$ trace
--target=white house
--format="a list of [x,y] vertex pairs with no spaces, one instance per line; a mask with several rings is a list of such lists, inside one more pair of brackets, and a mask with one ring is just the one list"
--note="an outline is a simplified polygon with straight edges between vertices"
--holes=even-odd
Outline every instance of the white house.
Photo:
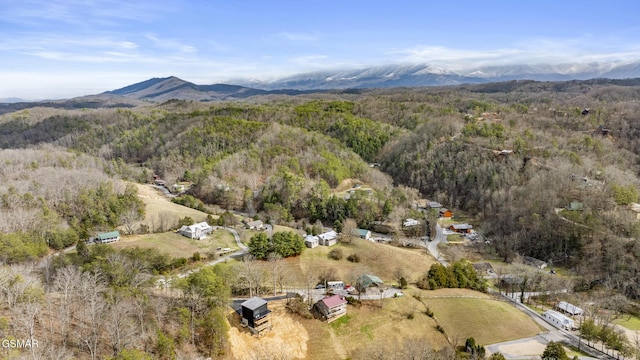
[[564,301],[562,301],[558,303],[557,307],[561,310],[573,316],[579,315],[578,316],[584,315],[583,314],[583,309],[572,304]]
[[305,243],[306,247],[310,248],[314,248],[318,246],[319,244],[319,240],[318,236],[310,235],[306,235],[305,238]]
[[331,231],[320,234],[317,236],[319,240],[319,244],[325,246],[331,246],[336,244],[337,242],[337,234],[335,231],[331,230]]
[[544,319],[551,324],[559,329],[572,330],[576,328],[574,321],[570,318],[560,313],[553,310],[547,310],[543,315]]
[[178,231],[182,236],[188,237],[192,239],[202,240],[209,234],[212,232],[213,228],[205,222],[200,222],[202,223],[197,223],[193,225],[188,226],[186,225],[181,227]]
[[418,220],[410,218],[407,218],[403,223],[403,227],[407,227],[416,226],[420,224],[420,223]]
[[247,222],[245,226],[247,229],[254,230],[262,230],[264,226],[263,222],[260,220],[255,220],[253,221]]

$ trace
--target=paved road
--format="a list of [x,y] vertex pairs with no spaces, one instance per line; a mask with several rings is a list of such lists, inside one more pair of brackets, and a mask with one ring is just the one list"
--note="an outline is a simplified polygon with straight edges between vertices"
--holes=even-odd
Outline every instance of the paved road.
[[439,252],[437,246],[441,243],[445,244],[448,243],[444,231],[440,225],[436,223],[436,236],[427,244],[427,248],[431,255],[443,265],[448,267],[448,263],[442,256]]
[[581,341],[581,349],[593,357],[580,357],[583,359],[612,359],[614,358],[595,349],[587,347],[585,342],[580,340],[578,336],[570,332],[556,328],[545,320],[540,314],[528,307],[522,304],[517,300],[505,295],[501,295],[506,299],[512,302],[518,309],[522,311],[547,330],[547,332],[532,338],[521,339],[497,344],[488,345],[487,349],[492,352],[502,352],[507,359],[525,359],[528,357],[518,356],[513,356],[500,351],[500,346],[509,345],[531,341],[538,341],[545,344],[551,341],[570,343],[577,348]]

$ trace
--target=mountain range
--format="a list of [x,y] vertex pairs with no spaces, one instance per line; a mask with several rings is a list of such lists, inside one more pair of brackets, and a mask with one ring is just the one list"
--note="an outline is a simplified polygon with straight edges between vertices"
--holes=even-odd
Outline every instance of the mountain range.
[[[100,94],[74,98],[72,104],[56,101],[44,106],[65,107],[72,107],[129,106],[134,106],[137,101],[163,102],[172,99],[203,101],[220,101],[235,100],[262,95],[293,95],[334,90],[401,87],[440,86],[467,84],[478,84],[517,80],[556,81],[583,80],[598,78],[611,79],[640,78],[640,61],[628,63],[587,63],[488,66],[480,67],[464,71],[455,71],[424,64],[420,65],[389,65],[350,70],[322,71],[299,74],[270,81],[238,79],[229,81],[229,84],[198,85],[173,76],[166,78],[154,78]],[[0,99],[0,114],[22,108],[28,104],[13,99]]]
[[346,89],[433,86],[441,86],[467,84],[478,84],[516,80],[556,81],[583,80],[598,78],[619,79],[640,77],[640,61],[625,64],[611,63],[567,64],[551,65],[547,64],[531,65],[487,66],[462,72],[458,72],[428,65],[392,65],[350,70],[324,71],[299,74],[271,81],[247,80],[233,80],[226,84],[199,85],[174,77],[151,79],[119,89],[106,92],[105,94],[122,96],[132,99],[154,101],[165,101],[171,99],[206,101],[235,100],[260,95],[279,94],[294,95],[313,92]]
[[597,78],[619,79],[640,77],[640,61],[629,63],[585,63],[522,65],[487,66],[461,71],[455,71],[424,64],[420,65],[391,65],[351,70],[325,71],[300,74],[287,77],[273,81],[242,80],[231,82],[238,85],[267,90],[288,88],[301,90],[322,89],[369,88],[395,87],[435,86],[484,83],[517,80],[555,81],[582,80]]

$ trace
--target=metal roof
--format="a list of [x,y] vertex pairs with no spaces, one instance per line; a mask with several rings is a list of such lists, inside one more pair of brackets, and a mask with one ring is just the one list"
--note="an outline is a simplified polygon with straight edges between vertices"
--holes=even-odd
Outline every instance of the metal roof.
[[113,231],[109,232],[101,233],[97,234],[98,241],[99,240],[109,239],[112,238],[119,237],[120,235],[119,231]]
[[267,304],[267,301],[261,298],[257,297],[253,297],[241,303],[241,306],[247,308],[251,310],[254,310],[265,304]]

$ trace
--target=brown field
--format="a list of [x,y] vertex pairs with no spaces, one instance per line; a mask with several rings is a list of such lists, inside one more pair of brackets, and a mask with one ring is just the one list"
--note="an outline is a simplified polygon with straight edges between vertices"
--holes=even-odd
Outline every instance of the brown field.
[[118,242],[112,244],[113,248],[120,249],[129,247],[154,248],[163,253],[169,254],[173,257],[191,257],[194,252],[198,252],[203,256],[207,256],[219,247],[225,248],[226,247],[233,249],[234,251],[239,249],[232,234],[225,230],[216,230],[203,240],[193,240],[173,232],[169,232],[152,234],[125,236]]
[[205,221],[207,217],[206,213],[177,204],[173,203],[163,194],[158,190],[151,187],[145,184],[135,184],[138,189],[138,195],[143,201],[145,205],[145,218],[136,224],[134,228],[138,228],[140,224],[146,225],[153,231],[157,229],[165,231],[176,227],[179,219],[189,215],[195,222]]
[[[331,247],[319,246],[313,249],[305,249],[299,261],[301,272],[304,273],[308,271],[319,272],[329,269],[335,269],[337,280],[342,280],[346,282],[352,282],[353,278],[365,273],[369,273],[377,276],[390,284],[397,284],[394,273],[401,268],[409,282],[415,282],[424,274],[435,261],[430,255],[426,255],[424,250],[401,248],[355,238],[351,244],[339,243]],[[328,257],[328,253],[334,249],[341,249],[344,256],[342,260],[333,260]],[[360,263],[352,263],[346,259],[350,254],[358,254],[360,258]]]
[[[360,307],[348,306],[347,315],[331,324],[315,319],[306,319],[287,313],[283,307],[284,300],[268,303],[272,312],[274,328],[268,335],[257,339],[238,326],[238,321],[231,318],[230,342],[233,358],[242,359],[254,358],[261,348],[268,352],[260,355],[284,355],[288,358],[327,359],[340,359],[349,358],[360,349],[370,346],[393,348],[401,348],[405,340],[416,339],[424,340],[434,349],[439,349],[454,341],[462,342],[472,335],[480,345],[533,336],[542,330],[525,315],[507,303],[494,300],[486,294],[464,289],[447,289],[432,291],[408,289],[403,297],[385,299],[381,307],[379,301],[370,301]],[[435,328],[438,324],[444,327],[449,340]],[[435,319],[424,314],[427,306],[435,313]]]

